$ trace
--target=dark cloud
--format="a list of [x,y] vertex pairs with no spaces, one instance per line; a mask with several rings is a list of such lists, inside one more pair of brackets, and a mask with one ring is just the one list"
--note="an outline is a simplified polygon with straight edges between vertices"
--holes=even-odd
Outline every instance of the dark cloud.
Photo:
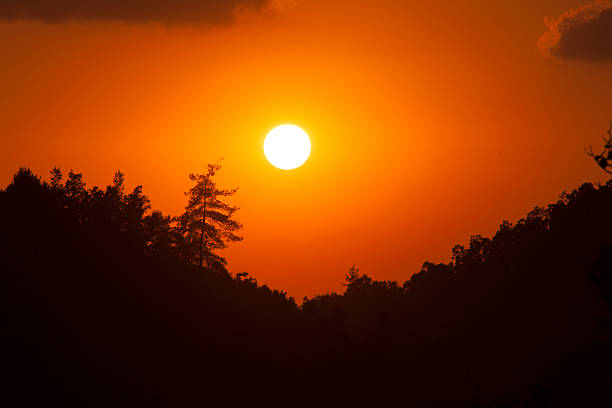
[[278,7],[291,0],[0,0],[0,21],[17,21],[21,20],[30,21],[53,22],[59,23],[73,21],[118,21],[138,23],[157,22],[173,24],[192,23],[214,24],[227,22],[232,20],[236,12],[244,10],[260,10],[269,6]]
[[606,60],[612,60],[612,0],[601,0],[564,13],[558,18],[545,20],[549,31],[538,40],[538,47],[544,55],[569,59],[597,61]]

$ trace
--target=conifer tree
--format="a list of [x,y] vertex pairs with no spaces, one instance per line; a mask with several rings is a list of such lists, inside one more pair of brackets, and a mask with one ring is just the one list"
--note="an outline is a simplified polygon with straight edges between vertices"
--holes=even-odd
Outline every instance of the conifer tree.
[[241,236],[237,235],[242,226],[234,217],[239,208],[226,203],[222,200],[236,194],[237,188],[227,190],[218,188],[214,180],[215,173],[221,168],[220,164],[207,164],[207,172],[200,174],[190,174],[190,180],[196,184],[186,193],[189,198],[184,214],[179,217],[178,222],[183,241],[182,245],[185,258],[197,265],[211,269],[224,268],[226,260],[218,255],[213,251],[225,248],[228,243],[242,240]]

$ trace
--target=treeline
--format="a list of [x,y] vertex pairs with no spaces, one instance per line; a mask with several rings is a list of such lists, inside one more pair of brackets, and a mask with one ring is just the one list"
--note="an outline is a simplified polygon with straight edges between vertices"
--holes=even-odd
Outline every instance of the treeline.
[[515,224],[504,222],[492,239],[474,235],[467,247],[455,246],[450,264],[427,263],[406,282],[375,281],[354,267],[347,274],[344,293],[316,296],[299,306],[284,293],[261,286],[245,273],[230,275],[216,249],[240,238],[235,209],[222,201],[236,190],[218,189],[213,181],[218,166],[193,177],[185,213],[173,218],[152,209],[140,186],[126,193],[121,172],[107,188],[87,188],[81,175],[70,172],[65,180],[57,168],[48,183],[22,168],[0,196],[3,243],[1,253],[3,304],[8,388],[27,405],[59,402],[93,406],[146,404],[176,406],[232,399],[254,385],[262,393],[244,395],[253,400],[264,400],[289,386],[311,396],[333,389],[343,392],[344,403],[363,401],[368,393],[418,406],[610,406],[612,385],[612,183],[596,186],[587,183],[545,208],[537,208]]
[[[195,209],[199,200],[189,191],[186,213],[173,218],[151,209],[140,185],[130,192],[125,191],[123,174],[117,173],[107,188],[87,188],[81,174],[70,172],[64,181],[56,168],[49,184],[27,169],[20,169],[5,190],[0,192],[0,209],[2,229],[2,309],[6,314],[3,336],[4,350],[8,350],[8,388],[35,405],[54,405],[49,402],[70,397],[81,406],[114,405],[128,398],[150,396],[152,402],[183,395],[197,397],[203,388],[231,381],[241,383],[277,374],[274,354],[280,362],[294,343],[292,336],[297,306],[284,292],[270,290],[245,274],[231,277],[224,267],[224,262],[211,247],[222,247],[223,239],[209,223],[204,226],[204,234],[212,243],[202,245],[202,225]],[[200,249],[206,246],[203,267]],[[198,187],[198,175],[194,175],[194,187]],[[207,192],[209,205],[215,199]],[[209,206],[209,218],[216,211]]]

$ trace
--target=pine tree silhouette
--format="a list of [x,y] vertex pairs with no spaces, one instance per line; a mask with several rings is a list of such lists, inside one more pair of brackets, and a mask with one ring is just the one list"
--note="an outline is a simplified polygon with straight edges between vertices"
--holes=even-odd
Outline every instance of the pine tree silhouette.
[[242,236],[236,235],[243,227],[234,217],[239,207],[230,205],[222,201],[224,198],[231,197],[237,192],[237,188],[231,189],[221,189],[217,187],[214,177],[217,172],[222,166],[216,163],[207,165],[207,172],[202,174],[190,174],[190,180],[196,184],[186,193],[189,198],[185,211],[178,219],[179,229],[183,239],[183,246],[187,252],[185,256],[189,261],[197,265],[211,269],[224,268],[227,261],[213,251],[225,248],[228,243],[242,240]]

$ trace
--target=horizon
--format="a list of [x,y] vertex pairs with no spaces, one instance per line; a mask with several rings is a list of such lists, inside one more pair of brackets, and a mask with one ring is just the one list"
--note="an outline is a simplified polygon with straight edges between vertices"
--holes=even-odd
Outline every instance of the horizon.
[[[231,257],[228,259],[228,272],[231,276],[235,277],[246,272],[249,277],[256,279],[258,284],[267,286],[273,290],[277,290],[286,292],[288,296],[294,298],[297,304],[301,305],[304,297],[311,299],[316,296],[339,293],[345,289],[345,282],[347,274],[353,268],[355,268],[364,275],[369,276],[379,281],[394,281],[401,285],[404,282],[409,281],[412,276],[422,271],[426,263],[441,264],[445,264],[451,262],[452,249],[455,245],[468,246],[472,237],[479,236],[489,239],[493,237],[503,223],[508,222],[512,225],[515,225],[517,221],[525,219],[532,210],[539,208],[545,209],[556,204],[561,200],[564,193],[569,193],[579,188],[584,184],[590,184],[586,182],[572,188],[565,190],[558,194],[556,198],[547,203],[540,205],[536,205],[527,211],[522,215],[513,220],[505,218],[500,221],[491,233],[486,234],[476,233],[470,233],[468,238],[462,242],[456,242],[448,248],[448,256],[443,259],[424,259],[420,266],[413,272],[403,278],[390,279],[381,274],[376,271],[365,271],[358,265],[354,263],[350,265],[344,270],[337,273],[339,279],[334,288],[324,288],[320,291],[297,296],[286,288],[272,285],[247,270],[233,270],[231,267]],[[73,171],[77,174],[82,174],[87,190],[96,187],[104,190],[106,185],[110,185],[112,180],[105,184],[96,185],[88,184],[86,174],[73,169],[68,170]],[[151,209],[146,213],[150,214],[154,211],[160,211],[166,216],[174,218],[180,214],[170,214],[159,208],[155,207],[154,203],[151,203]],[[122,173],[126,179],[125,186],[129,192],[140,183],[130,183],[129,175]],[[232,246],[218,251],[221,256],[231,256],[231,251]],[[36,174],[44,183],[51,183],[51,176],[47,176]],[[607,183],[599,181],[593,185],[597,186],[602,186]],[[147,196],[146,186],[142,185],[144,195]],[[65,178],[68,172],[58,167],[62,172]],[[0,186],[0,190],[7,187]],[[30,169],[22,165],[22,168]],[[114,172],[122,172],[118,169]],[[184,191],[184,196],[188,193]],[[187,205],[187,198],[185,202]]]

